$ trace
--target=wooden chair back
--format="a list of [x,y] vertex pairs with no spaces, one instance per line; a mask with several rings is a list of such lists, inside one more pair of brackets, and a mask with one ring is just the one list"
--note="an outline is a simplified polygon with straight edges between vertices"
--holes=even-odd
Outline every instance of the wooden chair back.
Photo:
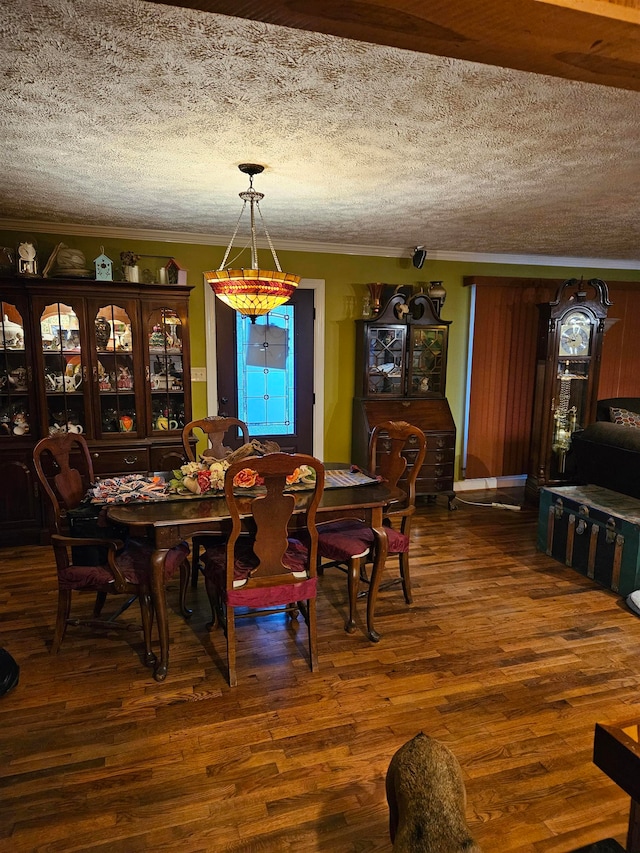
[[203,454],[216,459],[223,459],[234,449],[223,444],[224,439],[229,437],[225,434],[234,428],[240,436],[242,444],[246,444],[250,441],[249,430],[246,423],[236,418],[231,417],[209,416],[204,418],[194,420],[186,424],[182,432],[182,440],[185,457],[188,461],[196,461],[196,455],[194,445],[192,440],[194,436],[200,438],[203,434],[207,437],[208,446]]
[[[426,456],[426,440],[424,432],[418,427],[403,421],[385,421],[376,425],[372,431],[369,446],[369,461],[370,471],[380,475],[393,487],[400,485],[406,492],[406,499],[402,505],[403,510],[415,508],[416,494],[416,481]],[[392,510],[397,511],[395,505]]]
[[42,486],[49,499],[53,516],[53,528],[55,533],[62,534],[68,533],[68,526],[66,518],[67,511],[76,508],[81,502],[94,478],[93,466],[87,442],[83,435],[72,433],[62,433],[45,437],[36,444],[33,455],[35,470]]
[[[282,560],[289,546],[290,522],[297,505],[304,499],[306,506],[301,520],[305,531],[305,544],[308,548],[308,577],[316,577],[318,538],[316,514],[324,489],[324,466],[318,459],[306,454],[273,453],[260,457],[248,457],[232,464],[225,474],[225,495],[232,522],[232,531],[227,543],[227,589],[233,589],[235,545],[238,539],[246,527],[246,514],[251,514],[255,531],[254,535],[253,552],[260,562],[249,578],[245,588],[300,583]],[[303,464],[315,471],[316,478],[312,493],[287,491],[287,479]],[[233,482],[245,468],[255,473],[262,483],[261,494],[242,495]]]

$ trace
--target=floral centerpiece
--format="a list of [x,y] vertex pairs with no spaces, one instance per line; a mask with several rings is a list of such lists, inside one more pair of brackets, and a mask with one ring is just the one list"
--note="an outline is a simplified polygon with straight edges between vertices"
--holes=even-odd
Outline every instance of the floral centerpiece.
[[[224,490],[225,475],[230,463],[226,460],[214,460],[212,461],[190,462],[173,471],[173,476],[169,483],[170,492],[181,494],[191,493],[197,495],[219,492]],[[233,483],[234,488],[243,489],[251,489],[264,484],[263,480],[250,466],[240,470],[234,478]],[[288,486],[312,486],[315,482],[315,470],[305,465],[296,468],[286,479]]]

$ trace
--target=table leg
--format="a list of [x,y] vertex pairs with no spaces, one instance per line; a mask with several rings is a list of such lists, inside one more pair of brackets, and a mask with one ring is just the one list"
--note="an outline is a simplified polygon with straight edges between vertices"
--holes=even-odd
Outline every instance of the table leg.
[[628,831],[626,846],[627,853],[640,853],[640,805],[633,798],[631,801],[629,818]]
[[375,554],[370,583],[369,592],[367,600],[367,630],[369,638],[372,642],[378,642],[381,636],[376,632],[374,622],[377,596],[388,553],[388,540],[386,529],[381,525],[378,527],[372,527],[375,539]]
[[164,565],[168,549],[158,549],[153,551],[151,558],[151,587],[158,628],[160,647],[160,656],[154,670],[154,679],[159,682],[165,680],[168,669],[169,647],[169,637],[168,618],[164,577]]

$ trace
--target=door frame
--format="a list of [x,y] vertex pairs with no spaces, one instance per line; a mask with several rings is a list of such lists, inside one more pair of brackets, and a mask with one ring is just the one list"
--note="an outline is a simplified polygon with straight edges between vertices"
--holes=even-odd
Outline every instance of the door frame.
[[[314,389],[313,434],[313,455],[322,461],[324,453],[324,363],[325,341],[325,279],[301,279],[298,289],[314,289],[314,341],[313,364]],[[218,414],[217,373],[215,321],[216,298],[211,286],[204,280],[205,312],[205,348],[207,391],[207,414]]]

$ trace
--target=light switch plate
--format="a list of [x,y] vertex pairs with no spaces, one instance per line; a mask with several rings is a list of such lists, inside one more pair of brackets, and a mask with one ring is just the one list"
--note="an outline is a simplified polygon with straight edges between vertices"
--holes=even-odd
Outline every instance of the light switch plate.
[[191,382],[206,382],[206,368],[199,368],[191,367]]

